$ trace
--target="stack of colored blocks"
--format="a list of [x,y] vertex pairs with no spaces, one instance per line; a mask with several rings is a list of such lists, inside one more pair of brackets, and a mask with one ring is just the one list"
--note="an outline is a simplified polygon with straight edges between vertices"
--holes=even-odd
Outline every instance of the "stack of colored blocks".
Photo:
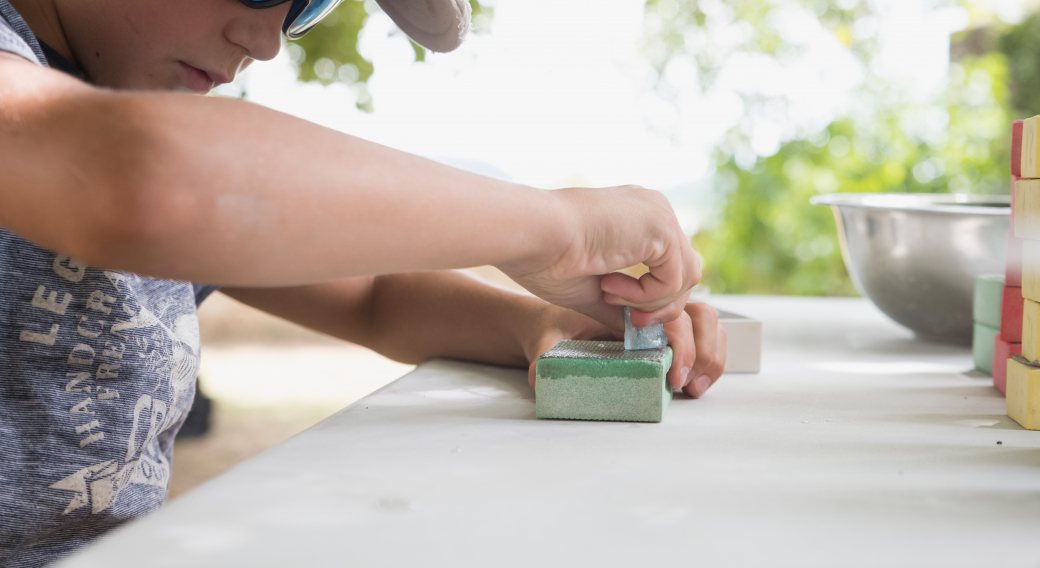
[[[1011,229],[1013,234],[1009,236],[1005,296],[1003,302],[1008,305],[1003,316],[1009,320],[1001,329],[1001,335],[996,339],[994,351],[995,367],[999,359],[1006,359],[1003,378],[994,371],[994,385],[1007,395],[1007,414],[1027,429],[1040,429],[1040,165],[1038,139],[1040,132],[1040,116],[1014,123],[1012,139],[1012,212]],[[1019,334],[1015,336],[1013,326],[1020,323]]]
[[1014,354],[1021,354],[1021,347],[1023,324],[1023,308],[1022,287],[1007,284],[1007,274],[1003,275],[981,275],[976,277],[973,304],[974,327],[973,342],[974,363],[977,370],[992,375],[994,385],[1003,395],[1005,391],[1006,377],[1006,361]]
[[[1023,141],[1029,123],[1028,139],[1025,146],[1035,147],[1037,118],[1026,121],[1014,121],[1012,129],[1011,173],[1011,194],[1012,216],[1007,238],[1007,258],[1004,278],[986,275],[977,277],[973,307],[975,324],[973,340],[973,352],[976,370],[992,374],[993,384],[1002,394],[1006,394],[1007,362],[1011,357],[1022,353],[1023,321],[1023,256],[1027,242],[1015,231],[1016,185],[1025,177],[1027,181],[1040,184],[1040,174],[1037,170],[1037,158],[1027,159]],[[1031,199],[1040,199],[1028,191],[1022,196]],[[1030,204],[1023,204],[1020,209],[1027,210]],[[1038,242],[1031,245],[1031,250],[1037,248]],[[1040,258],[1040,249],[1033,253]],[[1040,298],[1040,292],[1036,292],[1033,297]],[[1022,176],[1024,166],[1028,175]],[[1032,205],[1040,208],[1040,201]],[[1040,231],[1035,232],[1040,239]],[[1035,259],[1034,265],[1040,266]]]
[[[993,358],[993,384],[1002,394],[1006,394],[1007,362],[1013,354],[1021,354],[1023,301],[1022,296],[1022,256],[1024,241],[1015,234],[1013,213],[1007,239],[1007,257],[1005,275],[1005,287],[1002,299],[1002,322],[999,335],[994,339]],[[1013,212],[1016,192],[1016,184],[1022,176],[1021,168],[1022,144],[1024,129],[1024,121],[1014,121],[1012,128],[1011,174],[1011,200]]]
[[993,385],[1004,395],[1006,391],[1006,375],[1007,369],[1006,362],[1013,354],[1020,355],[1022,351],[1023,311],[1024,302],[1022,288],[1007,283],[1007,275],[1005,275],[1001,298],[1001,316],[999,334],[995,337],[993,345]]

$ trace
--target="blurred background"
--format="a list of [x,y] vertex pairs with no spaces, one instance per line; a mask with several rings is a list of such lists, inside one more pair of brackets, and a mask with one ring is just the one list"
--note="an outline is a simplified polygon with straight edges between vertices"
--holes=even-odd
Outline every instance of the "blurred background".
[[[830,210],[808,205],[811,195],[832,192],[928,192],[1009,193],[1010,122],[1040,112],[1040,13],[1036,0],[472,0],[474,31],[456,52],[435,55],[412,43],[372,1],[346,0],[303,40],[287,43],[276,60],[258,63],[211,95],[247,99],[364,138],[482,173],[544,188],[638,184],[665,192],[705,261],[705,281],[713,293],[823,295],[856,295],[843,265]],[[212,401],[209,425],[178,438],[171,497],[309,426],[411,369],[364,349],[316,335],[217,295],[200,308],[204,352],[200,384]],[[487,266],[477,273],[510,286],[508,279]]]

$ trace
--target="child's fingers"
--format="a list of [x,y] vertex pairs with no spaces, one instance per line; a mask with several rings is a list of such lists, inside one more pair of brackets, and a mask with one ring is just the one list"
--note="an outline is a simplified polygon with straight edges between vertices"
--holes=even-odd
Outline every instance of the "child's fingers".
[[661,323],[674,320],[679,316],[688,299],[691,290],[686,290],[680,293],[676,298],[663,300],[647,304],[637,304],[629,301],[623,297],[607,290],[617,288],[616,282],[621,280],[615,276],[631,279],[628,275],[614,273],[603,276],[605,282],[609,279],[613,282],[602,285],[604,291],[602,296],[605,303],[617,306],[629,306],[633,308],[633,316],[638,312],[653,315],[643,318],[634,319],[633,323],[638,327],[644,327],[654,321]]
[[663,325],[673,352],[673,361],[667,375],[668,383],[674,388],[680,389],[684,387],[690,377],[690,370],[693,366],[696,359],[696,342],[689,316],[684,313],[678,318]]
[[711,362],[701,373],[696,375],[692,371],[690,375],[692,378],[685,388],[683,389],[686,394],[694,398],[698,398],[704,395],[707,390],[719,379],[724,369],[726,357],[726,337],[725,332],[719,324],[716,324],[715,337],[716,335],[715,351],[712,355]]
[[681,297],[670,304],[652,312],[644,312],[637,309],[631,309],[631,320],[633,325],[638,328],[642,328],[657,323],[666,323],[676,320],[682,316],[690,293],[688,292],[680,296]]
[[611,273],[603,276],[601,283],[601,288],[607,301],[612,304],[631,307],[646,311],[653,311],[673,302],[683,292],[682,281],[662,282],[648,272],[638,279],[621,273]]
[[651,312],[666,306],[688,292],[700,280],[700,269],[699,262],[687,240],[683,245],[665,255],[661,264],[652,265],[650,261],[646,261],[650,271],[637,279],[621,273],[606,274],[601,281],[601,288],[608,298],[609,303],[637,308],[642,311]]
[[714,362],[719,335],[718,313],[714,308],[705,303],[690,303],[685,306],[685,310],[691,321],[694,338],[697,338],[697,359],[691,368],[691,380],[697,378],[706,373],[710,365]]

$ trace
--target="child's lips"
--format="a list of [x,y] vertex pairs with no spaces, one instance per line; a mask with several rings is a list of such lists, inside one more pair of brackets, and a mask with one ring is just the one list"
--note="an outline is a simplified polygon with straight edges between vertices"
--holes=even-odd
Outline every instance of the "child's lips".
[[183,62],[179,62],[181,68],[184,84],[191,90],[200,94],[207,94],[216,84],[229,82],[229,79],[215,73],[205,71],[187,64]]

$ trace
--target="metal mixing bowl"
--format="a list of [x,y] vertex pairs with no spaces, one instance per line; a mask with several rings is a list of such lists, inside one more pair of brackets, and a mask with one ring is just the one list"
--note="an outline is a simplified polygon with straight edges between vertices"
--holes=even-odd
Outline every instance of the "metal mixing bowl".
[[833,210],[845,265],[857,290],[895,321],[909,328],[922,338],[949,343],[970,344],[973,329],[972,306],[974,279],[977,274],[1004,272],[1010,213],[1009,196],[946,194],[839,193],[815,196],[809,201],[813,204],[830,206]]

